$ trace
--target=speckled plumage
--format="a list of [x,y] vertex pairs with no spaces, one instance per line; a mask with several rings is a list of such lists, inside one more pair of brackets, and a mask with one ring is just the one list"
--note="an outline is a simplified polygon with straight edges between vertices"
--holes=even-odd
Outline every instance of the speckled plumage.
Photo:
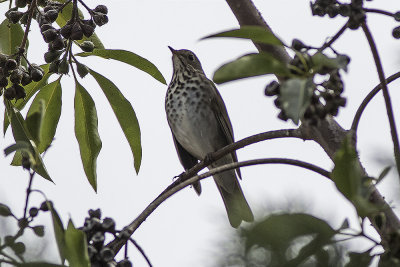
[[[167,91],[165,105],[167,117],[179,158],[185,169],[188,169],[195,165],[198,161],[204,159],[206,155],[234,142],[232,126],[224,103],[213,82],[208,79],[204,73],[200,63],[194,53],[188,50],[175,50],[170,48],[173,54],[173,61],[174,73]],[[242,220],[247,221],[253,221],[253,215],[245,199],[237,178],[237,174],[240,178],[240,171],[230,170],[213,176],[224,202],[230,222],[233,227],[238,227]],[[235,152],[220,159],[212,164],[211,168],[238,161]],[[201,187],[199,182],[193,185],[197,193],[201,194]]]

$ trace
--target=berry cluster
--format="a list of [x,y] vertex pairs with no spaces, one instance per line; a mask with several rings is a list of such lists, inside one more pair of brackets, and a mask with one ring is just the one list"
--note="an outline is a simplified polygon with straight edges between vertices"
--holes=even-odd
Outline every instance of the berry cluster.
[[[330,58],[318,51],[311,57],[308,51],[316,48],[305,45],[301,40],[293,39],[291,47],[296,53],[288,67],[291,73],[295,77],[306,80],[312,78],[312,84],[308,87],[313,91],[305,110],[301,117],[302,121],[315,126],[328,115],[337,116],[340,107],[344,107],[346,103],[346,99],[342,95],[345,87],[340,75],[339,69],[345,69],[351,59],[345,55],[341,55],[332,49],[336,53],[336,58]],[[289,118],[285,111],[288,107],[283,105],[284,100],[281,96],[281,85],[277,81],[273,81],[265,87],[265,96],[277,96],[274,102],[275,106],[281,110],[278,116],[281,120],[287,121]],[[326,79],[317,85],[314,79],[317,74]],[[290,77],[282,83],[290,82]],[[296,90],[301,88],[291,88],[288,90]]]
[[[43,39],[48,45],[48,50],[44,56],[45,62],[50,63],[49,72],[64,74],[69,72],[68,54],[70,53],[72,42],[91,37],[94,33],[96,26],[102,26],[108,22],[108,8],[104,5],[97,5],[94,9],[90,9],[82,0],[69,0],[64,3],[48,0],[36,0],[37,6],[32,9],[33,0],[17,0],[15,7],[7,11],[6,16],[11,23],[19,23],[26,24],[30,14],[38,23]],[[72,4],[72,12],[71,17],[63,27],[59,28],[53,24],[57,19],[59,15],[65,8],[68,4]],[[84,41],[79,44],[80,48],[86,52],[91,52],[94,48],[94,44],[90,41]],[[78,7],[78,2],[81,3],[90,15],[90,19],[84,19],[80,17]],[[23,12],[18,9],[28,6],[27,10]]]
[[[40,67],[35,64],[28,64],[28,70],[22,65],[20,63],[20,58],[18,55],[14,58],[0,53],[0,96],[4,92],[4,97],[9,100],[16,100],[25,98],[26,94],[23,86],[29,85],[32,81],[36,82],[40,81],[43,77],[44,71]],[[12,83],[9,87],[9,80]]]
[[[105,238],[105,234],[109,233],[116,236],[117,231],[115,229],[115,222],[112,218],[106,217],[103,219],[101,219],[101,209],[95,210],[89,210],[89,217],[85,218],[84,226],[80,228],[86,235],[88,243],[88,251],[91,262],[91,267],[97,267],[110,266],[107,264],[113,262],[115,256],[113,251],[109,247],[104,246]],[[126,258],[117,263],[116,267],[131,267],[132,263]]]
[[[398,26],[394,28],[392,32],[392,36],[396,39],[400,39],[400,26]],[[398,22],[400,22],[400,11],[397,12],[393,14],[394,19]]]
[[349,18],[348,25],[349,29],[358,29],[362,22],[364,22],[366,18],[365,12],[363,9],[363,4],[364,0],[351,0],[351,3],[347,4],[340,3],[335,0],[315,0],[315,2],[311,4],[311,9],[313,15],[324,17],[323,16],[327,15],[332,18],[336,17],[338,15]]

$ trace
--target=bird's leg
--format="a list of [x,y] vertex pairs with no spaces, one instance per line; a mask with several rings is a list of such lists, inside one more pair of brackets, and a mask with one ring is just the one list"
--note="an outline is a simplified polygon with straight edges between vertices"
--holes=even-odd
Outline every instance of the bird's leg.
[[214,152],[211,152],[207,154],[206,155],[203,160],[204,164],[208,166],[209,165],[213,162],[215,157],[214,156]]

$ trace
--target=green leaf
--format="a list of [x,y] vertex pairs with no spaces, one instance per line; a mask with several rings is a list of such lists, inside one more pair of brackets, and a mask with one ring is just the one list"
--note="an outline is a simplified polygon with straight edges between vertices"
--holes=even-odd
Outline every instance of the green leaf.
[[377,184],[381,182],[387,175],[390,171],[392,167],[393,166],[388,166],[384,168],[378,177],[376,182]]
[[[28,124],[28,122],[30,117],[35,116],[41,118],[41,125],[35,125],[40,128],[37,130],[39,134],[38,138],[32,138],[38,145],[39,153],[43,153],[50,145],[53,141],[60,116],[61,112],[62,101],[61,94],[61,77],[53,82],[43,87],[36,96],[33,101],[28,111],[26,120]],[[35,129],[32,129],[31,132],[32,133]]]
[[136,54],[129,51],[124,50],[102,49],[96,49],[92,52],[86,52],[77,54],[77,56],[85,57],[90,56],[96,56],[101,57],[107,59],[112,59],[120,61],[130,65],[143,71],[147,73],[153,77],[157,80],[164,84],[167,84],[163,76],[156,66],[152,63],[146,59]]
[[256,223],[244,233],[246,237],[246,248],[250,248],[254,245],[264,247],[269,250],[284,251],[290,246],[292,241],[298,237],[311,235],[315,238],[317,238],[323,243],[328,243],[335,234],[337,232],[325,221],[310,215],[302,213],[295,213],[291,214],[279,214],[271,215],[261,221]]
[[314,84],[312,78],[304,79],[306,78],[292,78],[282,82],[280,89],[280,98],[284,112],[297,126],[299,121],[303,116],[310,103],[311,97],[313,93],[314,89]]
[[20,150],[28,152],[30,151],[30,144],[28,142],[24,141],[19,141],[12,145],[11,145],[4,149],[4,152],[7,157],[10,153],[11,153],[15,151],[19,151]]
[[7,217],[7,216],[11,216],[12,214],[11,210],[10,209],[7,205],[3,204],[0,203],[0,216]]
[[[17,52],[20,45],[22,41],[24,35],[24,31],[21,26],[20,24],[15,24],[9,23],[8,19],[5,19],[0,25],[0,52],[7,55],[11,55]],[[28,45],[28,41],[26,47],[27,50]]]
[[370,249],[366,251],[361,253],[355,252],[350,252],[349,255],[350,261],[344,266],[347,267],[357,267],[370,266],[370,264],[372,260],[374,257],[370,255],[370,253],[372,249]]
[[[72,6],[73,8],[72,1],[64,7],[62,12],[60,12],[57,18],[56,22],[60,27],[60,28],[64,26],[71,18],[72,12]],[[104,49],[104,46],[101,41],[95,33],[90,37],[88,38],[84,36],[85,37],[81,40],[75,41],[80,44],[84,42],[85,41],[91,41],[95,46],[95,48]],[[83,19],[83,15],[81,11],[79,10],[79,16],[82,20]],[[58,2],[64,3],[67,1],[65,0],[58,0]]]
[[128,142],[132,151],[134,160],[134,166],[137,173],[138,173],[140,168],[142,156],[141,139],[141,135],[138,121],[135,112],[132,107],[131,103],[125,98],[115,84],[113,83],[105,77],[94,71],[90,69],[90,73],[95,79],[103,91],[109,102],[114,112]]
[[37,236],[42,237],[43,237],[45,233],[44,226],[42,225],[38,225],[40,226],[36,226],[32,227],[32,229]]
[[[52,181],[45,167],[41,157],[39,153],[35,144],[31,142],[32,138],[28,130],[27,129],[25,121],[19,111],[14,108],[8,100],[5,100],[5,103],[7,114],[11,123],[13,135],[16,142],[21,141],[27,142],[30,146],[30,150],[32,155],[34,156],[34,160],[33,164],[32,169],[47,180]],[[19,160],[13,161],[13,166],[20,162]],[[13,159],[18,158],[18,152]],[[17,164],[20,165],[22,164]]]
[[351,135],[349,135],[344,138],[341,148],[334,154],[334,163],[335,165],[331,173],[331,177],[337,188],[348,200],[352,202],[356,209],[359,216],[363,218],[374,212],[380,211],[377,207],[368,201],[370,193],[370,179],[364,177],[364,173],[358,159],[357,153],[351,141]]
[[277,38],[272,32],[268,31],[265,27],[259,26],[241,26],[240,29],[235,29],[218,33],[216,34],[210,35],[202,38],[202,40],[205,39],[219,37],[231,37],[236,38],[249,39],[257,43],[263,43],[273,45],[283,45],[282,41]]
[[90,260],[89,260],[87,244],[86,239],[84,232],[75,228],[71,220],[69,220],[68,226],[65,234],[66,254],[66,258],[68,261],[70,266],[77,267],[90,267]]
[[16,264],[16,266],[21,267],[67,267],[64,265],[55,264],[43,262],[27,262],[25,263],[20,263]]
[[262,75],[267,74],[275,74],[279,76],[286,76],[290,74],[285,64],[279,61],[270,55],[266,53],[260,53],[258,54],[249,54],[241,57],[233,61],[223,65],[214,73],[213,79],[215,83],[220,84],[226,82],[244,78]]
[[48,207],[51,213],[55,237],[57,244],[58,249],[62,263],[64,263],[66,257],[65,255],[66,251],[65,238],[65,232],[62,221],[61,220],[57,212],[49,201],[46,201]]
[[94,101],[84,87],[76,80],[75,104],[75,134],[79,145],[81,157],[84,169],[89,182],[95,191],[97,191],[96,161],[102,146],[98,131],[98,122],[97,113]]
[[337,55],[336,57],[332,58],[325,55],[319,52],[318,52],[311,57],[311,61],[313,62],[313,68],[315,72],[317,72],[323,68],[329,70],[342,69],[347,72],[347,67],[349,62],[349,58],[347,56],[341,55]]
[[[53,73],[48,73],[49,64],[45,64],[47,65],[43,65],[39,66],[45,71],[45,74],[40,82],[32,82],[26,86],[24,86],[25,91],[27,96],[23,99],[19,100],[14,104],[12,105],[19,111],[23,109],[27,103],[36,92],[40,89],[47,84],[48,79],[52,74]],[[3,125],[3,134],[5,135],[7,129],[9,125],[9,122],[8,118],[5,113]]]

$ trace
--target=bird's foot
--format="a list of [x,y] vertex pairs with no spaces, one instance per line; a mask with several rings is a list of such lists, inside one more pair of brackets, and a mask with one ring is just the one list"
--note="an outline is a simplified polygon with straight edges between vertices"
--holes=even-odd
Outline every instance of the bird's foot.
[[211,164],[215,159],[214,158],[214,154],[215,153],[211,152],[207,154],[206,155],[203,160],[203,162],[207,165]]

